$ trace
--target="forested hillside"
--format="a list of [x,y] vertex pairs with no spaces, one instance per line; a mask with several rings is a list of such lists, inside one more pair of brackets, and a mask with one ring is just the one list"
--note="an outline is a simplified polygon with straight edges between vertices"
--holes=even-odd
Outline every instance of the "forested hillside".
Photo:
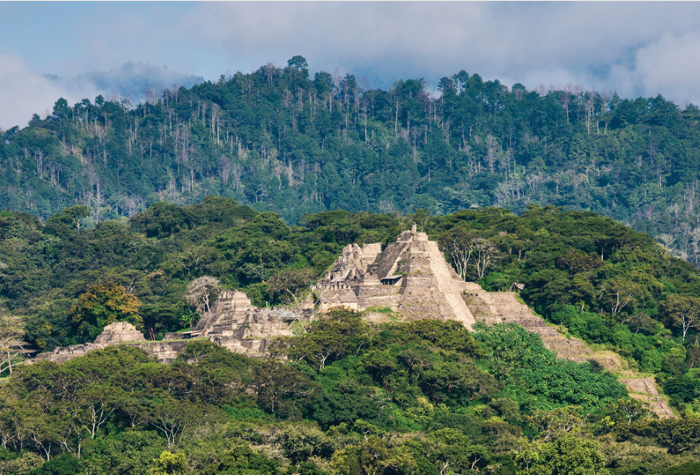
[[[519,216],[503,208],[485,208],[436,217],[421,211],[405,216],[334,211],[306,215],[291,228],[276,213],[258,211],[228,198],[210,196],[197,205],[181,207],[159,202],[125,222],[103,220],[94,227],[85,227],[91,209],[79,205],[62,210],[42,223],[25,212],[0,213],[1,350],[9,357],[0,363],[4,376],[14,373],[0,388],[0,471],[16,474],[274,474],[398,474],[525,473],[569,474],[582,467],[595,474],[660,474],[670,467],[696,461],[700,448],[700,347],[699,340],[700,276],[692,264],[671,256],[648,236],[599,215],[532,205]],[[580,364],[561,360],[543,346],[540,337],[514,325],[478,326],[471,333],[455,322],[423,321],[370,325],[354,312],[336,311],[322,317],[296,336],[277,339],[270,360],[250,359],[206,342],[194,341],[173,365],[155,364],[141,349],[115,346],[60,365],[45,360],[28,366],[11,357],[20,344],[41,350],[93,340],[108,322],[130,321],[152,338],[195,324],[202,308],[185,297],[189,284],[205,276],[218,279],[222,288],[243,288],[258,306],[289,304],[310,294],[308,289],[349,243],[389,242],[414,223],[438,241],[458,273],[490,290],[509,289],[514,282],[525,284],[520,297],[551,322],[565,324],[573,335],[623,356],[630,367],[655,375],[681,417],[660,421],[629,397],[624,385],[595,362]]]
[[415,223],[441,244],[452,264],[466,280],[477,281],[488,290],[508,290],[514,282],[525,284],[520,296],[549,321],[566,325],[571,333],[591,343],[606,345],[628,359],[631,365],[645,372],[662,374],[679,384],[675,402],[700,406],[700,380],[691,378],[700,363],[700,298],[700,276],[691,264],[670,256],[648,236],[590,212],[573,212],[530,206],[520,217],[498,207],[464,211],[441,217],[430,217],[423,211],[401,218],[391,215],[355,214],[339,210],[304,216],[300,225],[288,227],[278,215],[269,212],[259,213],[228,198],[209,197],[200,204],[185,208],[160,202],[131,218],[128,224],[107,220],[90,229],[79,226],[89,209],[79,206],[63,210],[42,224],[27,214],[6,212],[0,215],[1,294],[6,313],[21,317],[26,341],[39,350],[94,340],[105,325],[115,319],[132,321],[153,339],[193,324],[201,310],[185,298],[187,285],[204,275],[218,279],[224,288],[244,289],[257,306],[288,304],[306,293],[309,285],[324,273],[348,243],[392,242],[400,232]]
[[239,73],[189,88],[152,90],[147,102],[134,107],[125,100],[111,103],[100,97],[73,105],[58,99],[52,115],[43,120],[36,116],[27,128],[3,131],[0,138],[0,206],[12,210],[23,210],[45,219],[69,205],[80,204],[91,207],[94,222],[134,215],[156,201],[193,205],[209,194],[231,197],[258,210],[278,212],[287,223],[297,223],[303,214],[335,209],[404,214],[422,208],[437,216],[474,206],[495,205],[522,212],[529,202],[595,211],[646,232],[697,266],[699,236],[697,196],[700,159],[699,109],[692,105],[680,107],[661,98],[622,100],[616,95],[576,89],[529,91],[517,83],[510,89],[497,81],[483,81],[479,75],[460,72],[439,82],[440,98],[432,97],[421,79],[398,80],[390,90],[371,89],[359,78],[320,72],[310,79],[306,61],[297,55],[282,69],[269,64],[250,74]]

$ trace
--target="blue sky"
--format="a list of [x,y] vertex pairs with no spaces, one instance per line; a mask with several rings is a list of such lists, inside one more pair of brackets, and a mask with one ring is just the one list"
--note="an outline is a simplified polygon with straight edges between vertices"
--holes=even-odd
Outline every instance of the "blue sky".
[[311,71],[350,72],[367,79],[371,86],[385,87],[398,78],[425,77],[433,87],[441,76],[454,74],[461,69],[512,85],[517,81],[530,88],[577,84],[585,88],[618,92],[625,97],[662,95],[682,105],[686,100],[700,104],[700,3],[631,2],[495,3],[306,2],[178,3],[76,2],[68,3],[0,2],[0,128],[25,123],[33,112],[47,111],[61,94],[72,101],[101,92],[84,85],[78,92],[47,83],[42,74],[73,76],[89,71],[105,71],[129,61],[165,65],[176,71],[214,79],[228,71],[249,71],[271,61],[280,66],[296,53],[307,57]]

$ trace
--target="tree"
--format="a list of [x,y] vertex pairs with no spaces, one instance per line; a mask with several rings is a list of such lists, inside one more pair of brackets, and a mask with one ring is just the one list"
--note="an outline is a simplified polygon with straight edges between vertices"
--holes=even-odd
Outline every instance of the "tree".
[[23,353],[28,351],[23,348],[28,344],[23,341],[24,333],[21,321],[19,317],[8,315],[2,315],[0,318],[0,350],[6,357],[6,363],[0,364],[0,374],[7,369],[12,376],[13,372],[12,360],[19,357]]
[[685,340],[688,331],[692,328],[697,327],[699,321],[698,317],[700,314],[700,298],[684,295],[670,295],[664,302],[662,306],[662,312],[667,323],[671,326],[681,330],[683,340]]
[[657,420],[642,420],[634,422],[630,424],[618,426],[616,431],[619,439],[629,439],[630,436],[636,436],[647,437],[656,441],[661,446],[667,448],[670,454],[678,454],[691,451],[700,445],[700,417],[691,415],[681,418],[673,418]]
[[67,100],[63,98],[59,98],[56,102],[53,109],[53,115],[60,119],[64,119],[70,116],[71,112],[71,109],[69,105]]
[[632,281],[627,279],[616,278],[602,284],[598,291],[601,294],[603,302],[607,305],[610,310],[611,315],[616,316],[625,309],[629,310],[636,304],[642,293],[639,285]]
[[139,299],[135,295],[127,293],[125,287],[110,282],[96,285],[86,292],[80,295],[77,303],[70,308],[70,315],[79,333],[86,339],[93,339],[102,332],[105,326],[118,321],[127,322],[132,324],[140,330],[143,326],[143,319],[138,313],[140,305]]
[[467,232],[460,228],[456,228],[447,236],[439,240],[443,248],[449,255],[457,273],[463,280],[466,280],[469,270],[472,265],[472,256],[474,252],[474,248],[471,244],[473,238]]
[[566,406],[568,407],[558,408],[551,411],[546,411],[538,410],[531,416],[526,416],[526,421],[529,423],[533,430],[539,433],[541,439],[546,442],[560,437],[565,433],[581,431],[584,421],[580,414],[581,408],[577,406]]
[[209,411],[204,405],[192,403],[185,400],[179,400],[169,397],[163,397],[161,403],[153,406],[150,413],[149,417],[151,424],[161,431],[166,438],[167,447],[170,448],[179,441],[185,431],[190,427],[205,422]]
[[280,271],[269,279],[267,283],[268,291],[273,299],[281,301],[286,303],[291,301],[298,302],[298,297],[297,295],[299,291],[308,287],[312,281],[314,275],[312,269],[302,269],[288,268]]
[[380,475],[396,473],[416,473],[418,466],[410,448],[404,445],[389,447],[384,439],[374,436],[370,436],[360,445],[349,445],[335,452],[331,460],[331,465],[335,472],[341,475]]
[[208,276],[203,276],[194,280],[188,284],[185,297],[188,304],[196,309],[198,313],[202,314],[211,310],[211,306],[218,295],[220,288],[220,282],[218,279]]
[[475,261],[474,266],[476,270],[477,278],[479,279],[483,278],[488,270],[495,265],[496,261],[500,259],[501,257],[499,250],[491,241],[483,238],[476,238],[471,242],[474,249]]
[[448,234],[439,240],[444,251],[448,253],[459,276],[466,280],[468,275],[473,275],[478,280],[482,279],[486,274],[489,269],[493,267],[502,256],[496,245],[492,242],[484,238],[475,237],[463,229],[459,228],[455,228]]
[[258,406],[270,413],[283,417],[296,417],[300,414],[303,402],[310,397],[317,387],[306,376],[288,366],[273,360],[268,360],[263,364],[257,365],[254,369],[252,382],[249,388],[256,394]]
[[188,468],[186,458],[184,453],[172,453],[168,451],[163,451],[158,458],[153,461],[155,465],[154,467],[148,469],[147,475],[177,475],[186,473]]
[[299,55],[297,55],[288,60],[288,67],[293,68],[300,70],[304,69],[308,69],[308,64],[305,58]]
[[605,467],[604,457],[598,452],[597,442],[582,440],[570,434],[565,434],[559,439],[550,443],[541,443],[537,442],[523,443],[520,448],[513,451],[516,460],[525,470],[519,473],[527,474],[548,475],[606,475],[610,473]]
[[46,228],[59,237],[67,237],[72,231],[79,232],[81,224],[81,219],[90,216],[92,210],[88,207],[83,205],[77,205],[64,209],[59,213],[55,214],[48,219],[45,224]]
[[200,318],[200,316],[198,313],[194,312],[190,309],[186,309],[180,316],[179,321],[182,327],[193,328]]

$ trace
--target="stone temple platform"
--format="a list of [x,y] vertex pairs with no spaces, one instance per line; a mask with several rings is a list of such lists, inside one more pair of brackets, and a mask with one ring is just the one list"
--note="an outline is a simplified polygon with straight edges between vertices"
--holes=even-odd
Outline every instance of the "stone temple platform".
[[221,293],[211,311],[204,314],[194,329],[190,332],[170,333],[165,335],[164,341],[179,339],[206,338],[234,352],[254,356],[260,356],[264,355],[270,340],[276,337],[293,335],[292,324],[297,321],[311,320],[313,313],[313,306],[294,310],[280,308],[268,309],[254,307],[244,292],[234,290]]

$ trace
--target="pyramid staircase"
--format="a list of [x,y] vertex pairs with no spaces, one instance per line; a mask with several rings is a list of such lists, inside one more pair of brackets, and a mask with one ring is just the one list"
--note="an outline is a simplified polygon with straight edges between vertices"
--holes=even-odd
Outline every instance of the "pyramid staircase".
[[595,352],[581,340],[572,336],[560,334],[555,327],[548,326],[542,318],[533,314],[529,307],[519,302],[514,292],[486,292],[477,283],[466,283],[466,289],[463,293],[463,297],[476,321],[492,325],[499,323],[515,323],[540,336],[545,347],[556,353],[559,358],[581,363],[591,360],[597,361],[606,370],[621,376],[620,381],[625,384],[631,397],[646,403],[652,411],[662,418],[674,417],[674,414],[664,399],[659,395],[652,377],[642,378],[636,373],[627,369],[620,356],[613,352]]

